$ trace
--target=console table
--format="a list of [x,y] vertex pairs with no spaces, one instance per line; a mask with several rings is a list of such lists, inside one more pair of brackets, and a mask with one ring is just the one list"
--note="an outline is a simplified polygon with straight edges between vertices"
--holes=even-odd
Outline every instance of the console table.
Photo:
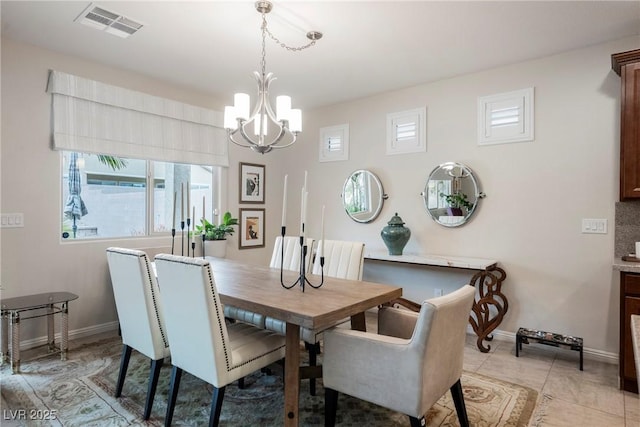
[[469,284],[477,288],[478,294],[475,299],[469,319],[469,322],[477,336],[477,345],[480,351],[486,353],[492,347],[485,345],[483,341],[491,341],[493,337],[492,333],[500,324],[508,308],[508,300],[501,290],[502,284],[506,276],[505,270],[497,266],[498,261],[488,259],[434,255],[389,255],[387,251],[368,251],[363,258],[372,260],[440,267],[478,270],[471,279]]
[[[66,360],[68,345],[68,302],[77,299],[77,295],[67,292],[52,292],[2,299],[0,301],[1,341],[1,349],[0,362],[4,363],[9,359],[8,336],[8,321],[10,317],[11,329],[11,350],[10,357],[12,373],[19,373],[20,367],[20,321],[47,316],[47,343],[49,352],[60,352],[62,361]],[[61,343],[59,349],[55,344],[53,315],[61,313]],[[21,312],[29,312],[35,310],[47,310],[43,313],[35,313],[27,317],[21,317]]]

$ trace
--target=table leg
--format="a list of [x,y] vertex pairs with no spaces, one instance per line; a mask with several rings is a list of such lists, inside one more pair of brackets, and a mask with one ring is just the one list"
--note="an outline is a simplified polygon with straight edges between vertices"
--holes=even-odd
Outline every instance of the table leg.
[[68,345],[68,302],[64,302],[61,306],[61,343],[60,348],[61,356],[61,360],[64,361],[67,359]]
[[285,396],[284,413],[285,426],[298,426],[299,420],[299,400],[300,378],[300,329],[299,325],[286,322],[286,342],[285,365],[285,379],[284,392]]
[[4,364],[4,363],[9,361],[8,342],[8,312],[2,311],[0,315],[0,332],[1,336],[0,364]]
[[351,329],[366,332],[366,319],[365,314],[366,313],[362,312],[351,316]]
[[12,337],[11,352],[11,363],[12,373],[19,373],[20,369],[20,316],[18,312],[11,312],[11,333]]
[[49,304],[47,308],[47,329],[48,349],[50,353],[56,350],[55,345],[54,322],[54,308],[53,304]]

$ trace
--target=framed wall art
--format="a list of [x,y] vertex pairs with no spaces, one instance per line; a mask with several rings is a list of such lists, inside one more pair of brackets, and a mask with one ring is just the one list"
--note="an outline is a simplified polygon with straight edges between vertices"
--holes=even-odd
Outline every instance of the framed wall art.
[[245,209],[241,208],[239,216],[240,224],[239,249],[260,248],[265,247],[265,208],[255,209]]
[[240,163],[240,174],[239,189],[240,193],[239,202],[244,203],[265,204],[265,166],[263,165],[247,163]]

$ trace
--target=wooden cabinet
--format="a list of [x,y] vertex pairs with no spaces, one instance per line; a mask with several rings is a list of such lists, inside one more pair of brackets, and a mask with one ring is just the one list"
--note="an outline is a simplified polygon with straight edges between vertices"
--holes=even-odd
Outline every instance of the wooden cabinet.
[[631,314],[640,314],[640,273],[621,272],[620,281],[620,334],[619,367],[620,373],[621,389],[632,392],[638,393],[637,372],[636,372],[632,338],[631,335]]
[[620,156],[620,200],[640,199],[640,49],[632,51],[623,52],[612,55],[612,67],[621,77],[622,90],[621,95],[621,123]]

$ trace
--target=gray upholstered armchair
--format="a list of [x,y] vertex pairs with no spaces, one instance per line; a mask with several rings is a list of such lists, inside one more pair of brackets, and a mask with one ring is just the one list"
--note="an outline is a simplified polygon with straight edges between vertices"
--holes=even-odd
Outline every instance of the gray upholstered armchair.
[[462,370],[466,328],[475,293],[475,287],[466,285],[461,288],[444,296],[424,301],[419,313],[385,306],[379,310],[378,325],[378,334],[335,328],[324,332],[323,380],[325,388],[325,426],[335,425],[338,391],[408,415],[412,426],[422,426],[424,414],[450,389],[461,426],[469,426],[460,381]]

